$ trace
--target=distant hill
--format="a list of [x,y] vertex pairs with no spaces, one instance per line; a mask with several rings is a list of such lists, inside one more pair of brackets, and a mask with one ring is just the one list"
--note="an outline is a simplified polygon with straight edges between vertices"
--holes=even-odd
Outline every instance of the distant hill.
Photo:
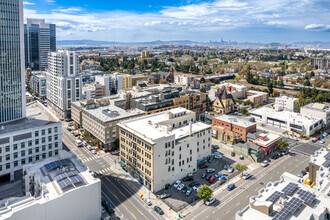
[[157,40],[159,41],[143,42],[124,42],[108,41],[104,41],[84,40],[59,40],[61,41],[57,41],[57,45],[60,46],[100,46],[119,45],[132,45],[149,46],[165,45],[169,44],[182,45],[186,45],[197,44],[200,42],[189,41],[189,40],[169,41],[163,41]]

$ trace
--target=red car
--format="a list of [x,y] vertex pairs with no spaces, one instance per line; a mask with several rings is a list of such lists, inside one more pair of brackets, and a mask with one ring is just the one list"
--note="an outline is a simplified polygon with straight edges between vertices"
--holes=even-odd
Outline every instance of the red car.
[[210,176],[209,183],[213,184],[212,183],[215,181],[215,177],[213,175],[211,178]]
[[208,164],[202,164],[204,165],[200,165],[200,167],[201,169],[209,167],[208,166]]
[[320,136],[318,136],[314,139],[316,140],[320,140]]

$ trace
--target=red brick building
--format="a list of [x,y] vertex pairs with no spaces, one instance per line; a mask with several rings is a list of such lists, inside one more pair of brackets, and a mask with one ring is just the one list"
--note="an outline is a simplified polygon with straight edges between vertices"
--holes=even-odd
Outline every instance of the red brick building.
[[258,136],[258,138],[252,141],[252,143],[261,147],[263,151],[265,156],[270,154],[278,150],[278,142],[281,138],[281,136],[276,134],[270,133],[260,133]]

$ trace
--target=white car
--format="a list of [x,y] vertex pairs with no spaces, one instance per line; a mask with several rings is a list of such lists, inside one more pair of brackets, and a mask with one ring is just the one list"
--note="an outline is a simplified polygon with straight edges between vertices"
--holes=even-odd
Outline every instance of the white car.
[[206,173],[211,173],[215,172],[215,169],[213,168],[207,168]]
[[319,141],[319,143],[324,144],[325,142],[326,141],[323,140]]
[[218,152],[214,152],[214,158],[219,159],[223,158],[222,157],[222,155]]
[[152,204],[150,200],[146,198],[144,198],[143,201],[149,206],[153,205]]
[[83,146],[82,145],[82,141],[79,139],[76,140],[76,145],[79,147]]
[[182,181],[178,180],[174,183],[173,187],[176,188],[182,183],[180,182]]
[[96,150],[92,150],[92,153],[95,154],[96,154]]
[[196,186],[193,187],[194,191],[195,189],[197,192],[200,187],[200,185]]
[[243,175],[243,179],[247,180],[248,179],[252,176],[248,173],[244,173]]
[[323,136],[326,137],[328,136],[328,133],[324,132],[326,133],[323,133]]
[[267,167],[269,165],[268,160],[267,162],[266,160],[262,162],[261,166],[263,167]]
[[87,149],[91,151],[92,150],[93,150],[91,146],[89,145],[85,146],[87,147]]
[[177,190],[181,191],[184,187],[184,184],[180,184],[177,188]]
[[210,198],[203,203],[208,206],[215,202],[215,198],[213,197]]

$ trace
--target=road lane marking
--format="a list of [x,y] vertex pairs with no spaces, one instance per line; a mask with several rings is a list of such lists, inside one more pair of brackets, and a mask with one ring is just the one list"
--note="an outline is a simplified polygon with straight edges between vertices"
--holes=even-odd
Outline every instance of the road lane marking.
[[112,192],[111,191],[106,185],[107,184],[104,184],[101,180],[102,183],[108,190],[118,201],[121,205],[123,205],[128,212],[136,219],[137,219],[135,215],[131,212],[129,210],[124,204],[124,203],[120,201],[116,195]]
[[68,140],[70,145],[75,147],[86,159],[87,157],[87,156],[81,152],[79,148],[74,144],[65,136],[62,136],[67,140],[67,142]]

